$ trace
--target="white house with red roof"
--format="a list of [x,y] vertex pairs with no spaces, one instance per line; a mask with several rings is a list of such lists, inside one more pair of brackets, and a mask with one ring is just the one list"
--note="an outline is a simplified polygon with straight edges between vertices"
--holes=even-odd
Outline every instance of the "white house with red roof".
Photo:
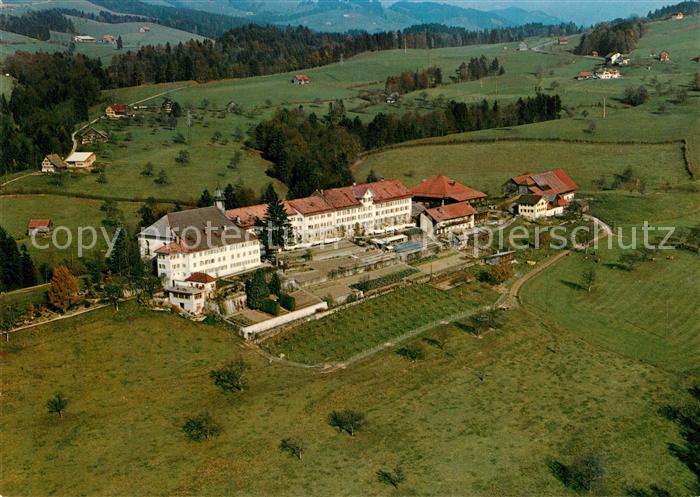
[[312,83],[309,77],[309,76],[302,74],[296,74],[292,80],[291,82],[294,84],[300,85],[304,85]]
[[130,117],[128,111],[128,107],[124,104],[118,103],[114,103],[105,108],[105,113],[106,117],[110,119],[118,119]]
[[565,209],[574,198],[577,185],[562,168],[535,174],[528,173],[513,177],[504,184],[504,194],[509,195],[518,194],[522,195],[516,200],[518,214],[531,219],[561,215]]
[[260,243],[253,230],[239,226],[225,215],[222,203],[218,201],[216,206],[167,213],[152,225],[141,230],[138,237],[141,256],[149,260],[156,259],[157,275],[163,279],[166,287],[182,287],[181,282],[186,281],[196,273],[205,273],[214,278],[218,278],[248,271],[261,265]]
[[166,296],[171,304],[177,306],[186,311],[196,315],[203,313],[205,310],[207,300],[214,295],[216,287],[216,279],[207,273],[201,272],[195,272],[183,280],[175,281],[170,286],[166,286],[164,290]]
[[[411,219],[412,194],[399,180],[383,180],[376,182],[318,191],[308,197],[284,201],[283,203],[291,225],[294,239],[289,247],[305,247],[327,243],[334,243],[340,239],[384,234],[409,228],[414,226]],[[267,204],[261,204],[226,211],[226,216],[232,221],[244,228],[251,228],[263,221],[267,211]]]
[[35,236],[41,234],[48,234],[51,232],[53,225],[51,219],[30,219],[27,228],[27,232],[28,236]]
[[454,235],[461,235],[475,227],[475,221],[476,209],[465,201],[427,209],[420,214],[419,223],[421,228],[427,235],[431,235],[436,237]]

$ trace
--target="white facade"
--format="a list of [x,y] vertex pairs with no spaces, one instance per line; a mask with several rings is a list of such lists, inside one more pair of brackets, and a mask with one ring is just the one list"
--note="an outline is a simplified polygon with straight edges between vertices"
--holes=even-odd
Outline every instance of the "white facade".
[[369,189],[363,197],[359,206],[319,213],[305,216],[298,212],[289,218],[297,245],[311,245],[334,242],[344,238],[351,238],[355,236],[367,236],[387,233],[408,228],[413,226],[411,219],[411,198],[393,200],[381,203],[374,203],[374,197]]
[[156,258],[157,272],[158,276],[164,278],[167,285],[175,285],[177,280],[184,280],[195,272],[203,272],[218,278],[247,271],[256,268],[261,264],[260,253],[260,245],[257,239],[251,240],[213,248],[206,250],[184,253],[158,253]]

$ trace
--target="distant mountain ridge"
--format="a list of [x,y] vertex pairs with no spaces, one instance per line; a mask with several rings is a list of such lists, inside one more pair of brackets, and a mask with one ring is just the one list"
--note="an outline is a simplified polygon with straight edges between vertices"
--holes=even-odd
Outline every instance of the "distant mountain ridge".
[[298,2],[277,0],[149,0],[144,1],[181,8],[195,9],[222,14],[244,17],[251,21],[263,23],[302,25],[318,31],[342,32],[352,30],[364,30],[372,32],[401,29],[412,25],[437,23],[474,30],[499,28],[509,26],[518,26],[530,23],[559,24],[562,19],[537,11],[531,11],[515,7],[489,11],[462,7],[457,5],[428,1],[417,2],[401,0],[387,7],[379,0],[302,0]]

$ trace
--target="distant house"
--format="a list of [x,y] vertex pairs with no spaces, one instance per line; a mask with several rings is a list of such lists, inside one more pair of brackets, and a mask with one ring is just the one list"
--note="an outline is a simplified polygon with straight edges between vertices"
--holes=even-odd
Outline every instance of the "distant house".
[[105,43],[115,43],[115,39],[113,35],[109,35],[109,34],[107,35],[103,35],[102,38],[102,42]]
[[150,27],[148,26],[143,26],[139,28],[139,32],[142,33],[150,32]]
[[27,228],[27,232],[28,236],[35,236],[41,234],[48,234],[51,232],[53,225],[51,219],[31,219],[28,224]]
[[452,203],[468,201],[472,203],[479,203],[486,199],[487,195],[482,192],[464,185],[444,175],[438,175],[427,179],[410,189],[414,201],[425,204],[430,207]]
[[69,168],[76,169],[87,169],[91,168],[97,158],[94,152],[72,152],[65,160]]
[[607,54],[606,59],[606,65],[628,65],[630,59],[618,52]]
[[57,154],[48,154],[43,160],[41,164],[41,171],[45,173],[55,173],[59,169],[68,169],[68,164]]
[[580,81],[580,80],[584,80],[591,79],[593,75],[592,74],[591,72],[586,71],[582,71],[581,73],[580,71],[576,79]]
[[106,143],[109,138],[106,132],[97,129],[91,126],[90,125],[78,134],[80,138],[82,144]]
[[167,114],[170,114],[172,110],[173,101],[169,98],[165,98],[162,103],[161,106],[161,111]]
[[398,102],[400,98],[400,94],[397,92],[393,92],[387,96],[386,99],[386,103],[391,104]]
[[678,12],[671,16],[671,18],[676,20],[680,20],[684,19],[684,13],[682,12]]
[[226,106],[226,109],[228,113],[237,113],[242,112],[242,108],[239,104],[234,101],[229,101]]
[[596,72],[594,77],[598,79],[606,80],[611,79],[617,79],[621,77],[619,70],[615,69],[609,69],[605,68],[600,70]]
[[667,50],[663,50],[659,55],[659,60],[662,62],[669,62],[670,60],[670,54]]
[[527,51],[529,48],[528,43],[525,41],[523,41],[519,43],[518,50],[521,51]]
[[568,45],[569,43],[569,39],[566,37],[560,37],[558,40],[558,44],[561,45]]
[[310,78],[306,75],[300,74],[298,74],[294,76],[294,78],[290,81],[294,84],[301,85],[310,84],[311,82]]
[[129,117],[128,111],[128,107],[126,105],[119,103],[113,103],[105,109],[105,115],[110,119],[118,119],[125,118]]
[[95,43],[96,39],[95,38],[91,36],[81,35],[77,35],[73,37],[73,41],[77,43]]
[[426,209],[420,216],[419,220],[420,227],[425,233],[432,234],[436,236],[464,233],[465,231],[473,228],[475,224],[475,215],[477,212],[467,201]]

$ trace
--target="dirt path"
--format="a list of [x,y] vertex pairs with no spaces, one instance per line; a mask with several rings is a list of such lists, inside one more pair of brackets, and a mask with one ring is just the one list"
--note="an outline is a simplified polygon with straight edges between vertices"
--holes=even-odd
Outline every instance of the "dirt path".
[[9,184],[29,176],[38,175],[42,173],[36,172],[29,173],[18,177],[0,184],[0,187],[3,187]]

